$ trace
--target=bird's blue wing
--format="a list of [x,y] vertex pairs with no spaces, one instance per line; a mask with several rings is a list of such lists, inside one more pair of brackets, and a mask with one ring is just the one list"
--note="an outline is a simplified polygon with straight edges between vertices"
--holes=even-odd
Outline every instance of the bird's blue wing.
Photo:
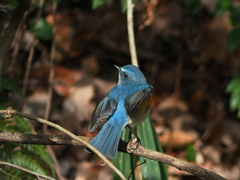
[[130,116],[136,113],[136,111],[140,110],[142,109],[138,106],[141,104],[144,106],[146,102],[147,107],[148,106],[150,105],[149,100],[150,102],[150,97],[152,89],[152,86],[148,86],[150,87],[140,90],[138,90],[133,93],[126,98],[125,103],[125,107],[129,116]]
[[113,98],[108,95],[110,94],[107,94],[103,99],[97,106],[96,108],[92,114],[88,130],[91,132],[94,132],[104,119],[109,119],[112,114],[114,114],[115,111],[117,107],[117,101]]

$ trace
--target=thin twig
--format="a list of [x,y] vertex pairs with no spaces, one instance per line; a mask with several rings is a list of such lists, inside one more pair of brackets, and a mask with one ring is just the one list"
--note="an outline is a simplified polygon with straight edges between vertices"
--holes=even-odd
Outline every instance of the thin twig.
[[24,14],[23,18],[18,27],[16,31],[15,38],[13,42],[15,42],[12,44],[14,44],[12,56],[12,60],[10,66],[9,65],[7,72],[8,70],[9,74],[10,74],[15,71],[12,69],[15,67],[15,63],[16,63],[19,50],[22,38],[23,32],[23,21],[24,23],[27,16],[27,12],[28,12],[27,10]]
[[[48,97],[47,101],[46,106],[44,117],[44,119],[49,119],[50,110],[51,108],[51,104],[53,89],[54,73],[54,63],[55,51],[56,43],[53,34],[53,38],[51,47],[50,62],[50,67],[49,80]],[[55,29],[55,16],[57,7],[57,3],[56,0],[54,0],[53,3],[52,11],[53,17],[53,33],[54,35]],[[44,134],[47,134],[47,127],[45,123],[44,126]]]
[[[54,37],[55,29],[56,16],[57,4],[56,0],[54,0],[52,5],[53,23],[52,28],[53,26],[53,38],[51,47],[50,62],[49,81],[48,96],[44,117],[44,119],[49,119],[49,116],[51,108],[52,96],[53,92],[54,74],[54,62],[55,54],[56,42]],[[52,148],[52,146],[47,146],[47,150],[49,153],[54,163],[54,168],[56,173],[59,180],[63,180],[65,179],[62,175],[60,171],[60,166],[57,159],[55,154]],[[43,130],[44,134],[48,134],[48,129],[46,124],[43,125]]]
[[[18,4],[16,8],[8,7],[10,8],[8,12],[9,14],[10,20],[9,20],[7,28],[5,29],[0,28],[0,51],[0,76],[1,76],[4,66],[4,61],[8,60],[7,59],[8,54],[10,46],[13,40],[16,30],[18,26],[21,21],[24,14],[30,6],[31,6],[32,2],[31,0],[17,0]],[[0,23],[4,23],[5,22],[0,22]]]
[[1,168],[0,167],[0,171],[10,177],[18,180],[22,180],[21,179],[12,175],[5,171]]
[[34,27],[33,40],[30,50],[27,62],[27,66],[24,78],[23,86],[22,90],[23,94],[25,94],[28,82],[31,66],[35,50],[35,47],[37,43],[36,37],[38,24],[41,17],[43,5],[44,4],[44,0],[40,0],[39,10],[38,11],[35,25]]
[[141,165],[146,163],[146,160],[145,160],[141,163],[137,164],[134,168],[130,173],[128,177],[128,180],[130,179],[135,169],[139,166],[141,166]]
[[183,59],[182,55],[179,55],[177,66],[175,80],[174,95],[177,99],[178,98],[180,94],[181,90],[181,79],[182,73]]
[[134,5],[132,4],[132,0],[126,0],[127,2],[127,25],[128,31],[129,45],[131,57],[132,64],[136,66],[138,66],[138,62],[136,50],[135,43],[133,23],[133,9]]
[[55,180],[56,179],[43,175],[42,175],[33,171],[27,169],[13,164],[6,162],[0,161],[0,165],[3,165],[11,167],[25,172],[32,175],[37,177],[38,178],[39,177],[51,180]]
[[83,139],[80,138],[73,134],[69,131],[56,124],[41,118],[37,118],[20,112],[18,112],[14,110],[0,110],[0,114],[4,114],[4,116],[16,115],[27,118],[28,119],[40,122],[41,123],[46,124],[51,127],[55,128],[62,132],[66,134],[77,141],[78,141],[98,155],[109,167],[119,175],[121,179],[126,180],[126,179],[122,173],[104,156],[94,147],[92,146],[87,142]]

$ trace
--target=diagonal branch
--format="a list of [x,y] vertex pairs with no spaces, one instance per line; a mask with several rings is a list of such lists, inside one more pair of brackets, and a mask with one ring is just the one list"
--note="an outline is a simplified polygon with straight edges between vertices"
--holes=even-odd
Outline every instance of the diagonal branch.
[[[31,0],[17,0],[18,4],[16,8],[15,8],[8,6],[7,7],[6,12],[9,15],[10,19],[8,23],[8,25],[6,29],[2,29],[0,30],[0,71],[0,75],[1,75],[3,70],[4,62],[6,60],[9,50],[11,44],[14,38],[14,37],[16,30],[24,15],[24,14],[30,6],[31,6],[32,2]],[[1,10],[3,10],[3,6],[1,4],[0,9]],[[1,32],[1,31],[2,30],[5,32]],[[0,22],[0,23],[4,23],[2,22]]]
[[[139,145],[138,149],[131,154],[141,157],[143,157],[157,161],[167,164],[181,170],[188,172],[197,176],[200,178],[208,180],[224,180],[226,179],[217,174],[205,169],[193,164],[186,162],[165,154],[155,151],[146,148],[140,145]],[[46,135],[28,134],[16,133],[4,132],[0,132],[0,142],[20,143],[27,144],[55,145],[78,146],[85,146],[85,145],[79,142],[68,136],[64,135]],[[127,147],[127,142],[125,142],[121,140],[119,146],[118,150],[122,152],[127,153],[126,149]],[[77,136],[87,142],[90,142],[92,138],[81,136]]]
[[41,123],[45,124],[51,127],[55,128],[71,137],[73,139],[74,139],[79,142],[83,144],[84,144],[84,146],[88,148],[99,156],[110,168],[118,174],[121,179],[126,180],[126,179],[122,173],[104,156],[94,147],[87,142],[73,134],[69,131],[58,125],[47,120],[41,118],[37,118],[33,116],[19,112],[18,112],[14,110],[0,110],[0,114],[3,114],[4,116],[4,118],[10,118],[14,115],[16,115],[27,118],[30,120],[37,121]]

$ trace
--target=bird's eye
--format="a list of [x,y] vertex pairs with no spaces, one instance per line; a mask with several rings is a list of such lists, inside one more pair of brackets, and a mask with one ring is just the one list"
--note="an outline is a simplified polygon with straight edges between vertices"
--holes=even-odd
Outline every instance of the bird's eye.
[[128,76],[128,74],[124,73],[123,75],[126,79]]

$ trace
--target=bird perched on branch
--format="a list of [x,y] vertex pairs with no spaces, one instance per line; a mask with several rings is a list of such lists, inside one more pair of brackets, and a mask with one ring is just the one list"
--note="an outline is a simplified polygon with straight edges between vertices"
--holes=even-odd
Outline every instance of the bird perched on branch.
[[[95,138],[94,137],[90,144],[100,151],[103,155],[109,158],[114,159],[116,156],[120,139],[121,133],[127,125],[134,133],[134,128],[145,120],[149,114],[150,110],[151,100],[151,94],[152,86],[148,85],[145,78],[143,74],[136,66],[132,65],[128,65],[121,67],[115,66],[119,72],[119,79],[118,84],[109,91],[98,105],[92,114],[90,123],[88,131],[94,132],[103,120],[107,120],[102,128]],[[87,152],[92,152],[88,150],[90,149],[86,149]]]

